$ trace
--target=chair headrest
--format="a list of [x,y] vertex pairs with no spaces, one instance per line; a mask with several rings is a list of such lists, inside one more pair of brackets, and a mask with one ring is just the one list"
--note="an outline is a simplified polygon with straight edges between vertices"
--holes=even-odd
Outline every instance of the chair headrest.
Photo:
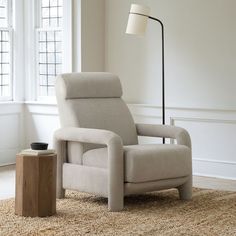
[[74,73],[62,74],[57,77],[56,82],[56,87],[57,93],[59,92],[65,99],[88,98],[118,98],[122,96],[122,89],[119,77],[110,73],[102,72],[83,72],[81,73]]

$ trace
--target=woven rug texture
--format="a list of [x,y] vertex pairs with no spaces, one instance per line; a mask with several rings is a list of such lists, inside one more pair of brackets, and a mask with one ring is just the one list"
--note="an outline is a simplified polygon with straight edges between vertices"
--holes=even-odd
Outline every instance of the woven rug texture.
[[0,236],[10,235],[15,236],[20,235],[22,236],[27,235],[32,236],[41,235],[43,236],[52,235],[62,236],[87,235],[164,235],[173,236],[178,235],[215,236],[236,235],[236,193],[211,190],[197,189],[193,189],[193,201],[183,201],[179,200],[177,190],[171,190],[131,196],[125,198],[125,209],[121,212],[112,213],[107,210],[107,199],[73,191],[67,191],[65,199],[57,200],[57,214],[51,217],[39,218],[22,217],[14,215],[14,199],[0,201]]

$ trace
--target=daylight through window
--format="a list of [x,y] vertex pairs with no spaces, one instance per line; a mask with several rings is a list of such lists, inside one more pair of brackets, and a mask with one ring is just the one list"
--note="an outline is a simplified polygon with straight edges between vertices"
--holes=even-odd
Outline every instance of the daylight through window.
[[62,70],[62,27],[63,5],[63,0],[41,0],[40,11],[40,28],[37,29],[38,53],[38,67],[39,89],[38,96],[54,96],[54,89],[55,79],[56,75],[60,74]]
[[10,1],[4,0],[0,0],[0,98],[10,98],[11,96],[11,50],[10,43],[11,29],[9,12]]

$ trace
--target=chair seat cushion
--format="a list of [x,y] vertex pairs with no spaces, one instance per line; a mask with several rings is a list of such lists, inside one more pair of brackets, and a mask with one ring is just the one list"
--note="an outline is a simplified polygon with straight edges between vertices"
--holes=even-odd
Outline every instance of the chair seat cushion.
[[[124,168],[125,172],[124,174],[125,182],[136,183],[167,179],[188,176],[191,172],[191,151],[188,147],[183,145],[159,144],[146,144],[144,145],[136,145],[124,146]],[[108,159],[107,148],[100,148],[87,151],[83,155],[83,165],[103,168],[107,168],[108,163]]]

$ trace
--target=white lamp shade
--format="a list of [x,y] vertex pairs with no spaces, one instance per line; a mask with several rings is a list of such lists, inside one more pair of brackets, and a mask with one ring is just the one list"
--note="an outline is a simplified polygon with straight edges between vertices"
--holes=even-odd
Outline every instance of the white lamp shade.
[[[136,4],[132,4],[131,7],[128,22],[126,30],[127,35],[128,34],[132,34],[141,35],[141,36],[145,34],[147,23],[150,11],[150,9],[149,7]],[[139,15],[140,14],[142,15]]]

